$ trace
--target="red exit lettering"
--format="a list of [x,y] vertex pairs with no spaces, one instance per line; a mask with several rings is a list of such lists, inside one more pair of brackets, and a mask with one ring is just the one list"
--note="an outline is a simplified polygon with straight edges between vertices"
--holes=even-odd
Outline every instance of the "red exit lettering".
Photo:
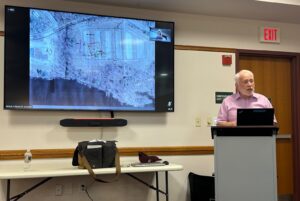
[[273,28],[265,28],[264,31],[264,40],[267,41],[276,41],[277,39],[277,29]]

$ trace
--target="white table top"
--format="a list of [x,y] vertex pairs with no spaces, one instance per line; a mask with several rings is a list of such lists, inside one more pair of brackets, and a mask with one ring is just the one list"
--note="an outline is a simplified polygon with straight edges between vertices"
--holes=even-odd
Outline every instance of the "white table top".
[[[9,162],[0,162],[0,179],[18,179],[31,178],[54,177],[72,176],[85,175],[89,175],[88,171],[85,169],[78,169],[78,167],[73,167],[70,161],[54,161],[50,162],[45,160],[44,162],[32,163],[30,168],[28,170],[24,170],[24,164],[20,162],[13,163]],[[183,166],[176,164],[170,164],[168,165],[160,166],[138,167],[131,167],[133,166],[125,167],[121,167],[121,173],[140,173],[145,172],[168,171],[176,171],[183,170]],[[115,168],[101,168],[99,169],[94,169],[95,174],[115,174]]]

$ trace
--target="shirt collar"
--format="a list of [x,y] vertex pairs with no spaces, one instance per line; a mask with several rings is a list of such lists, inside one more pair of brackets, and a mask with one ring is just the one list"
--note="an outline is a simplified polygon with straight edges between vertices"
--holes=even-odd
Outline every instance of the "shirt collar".
[[[235,99],[237,100],[241,98],[240,94],[238,91],[235,95]],[[258,99],[258,97],[257,93],[253,93],[253,95],[249,98],[253,98]]]

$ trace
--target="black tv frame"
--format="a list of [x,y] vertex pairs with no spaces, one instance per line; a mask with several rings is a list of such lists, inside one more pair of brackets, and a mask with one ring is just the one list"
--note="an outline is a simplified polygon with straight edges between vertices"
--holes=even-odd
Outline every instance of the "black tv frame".
[[[59,111],[63,110],[68,111],[109,111],[126,112],[130,111],[135,112],[174,112],[174,33],[174,22],[161,21],[153,20],[111,16],[98,15],[86,13],[63,11],[27,7],[11,6],[5,6],[5,38],[4,67],[4,109],[13,110],[52,110]],[[159,46],[160,50],[155,52],[155,57],[161,58],[155,60],[156,64],[159,68],[155,68],[155,106],[153,110],[146,110],[138,108],[92,108],[77,108],[73,107],[59,108],[33,108],[27,103],[29,100],[28,95],[30,90],[28,85],[30,72],[29,65],[29,56],[30,52],[29,47],[29,29],[26,24],[21,22],[18,19],[18,25],[23,25],[20,27],[8,27],[9,21],[8,14],[8,10],[13,8],[16,9],[33,9],[59,12],[70,13],[113,18],[121,18],[131,20],[155,21],[157,28],[166,29],[171,29],[171,41],[168,47],[167,43],[159,41],[155,42],[155,46]],[[167,51],[169,51],[168,55],[169,59],[168,60],[159,56]],[[20,50],[20,44],[27,45],[27,48]],[[29,16],[24,15],[22,20],[29,21]],[[15,47],[10,46],[11,43],[15,43]]]

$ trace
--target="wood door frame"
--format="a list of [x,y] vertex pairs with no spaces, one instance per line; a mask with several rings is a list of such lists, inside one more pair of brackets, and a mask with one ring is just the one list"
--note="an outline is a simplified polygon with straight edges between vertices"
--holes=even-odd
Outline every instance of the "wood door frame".
[[240,68],[239,64],[240,56],[266,57],[283,58],[287,58],[291,60],[291,88],[292,86],[291,92],[291,96],[292,104],[291,102],[292,112],[292,135],[293,169],[293,191],[294,189],[293,197],[293,201],[300,201],[300,53],[284,52],[271,51],[251,50],[247,50],[237,49],[235,53],[236,59],[236,70],[237,72]]

